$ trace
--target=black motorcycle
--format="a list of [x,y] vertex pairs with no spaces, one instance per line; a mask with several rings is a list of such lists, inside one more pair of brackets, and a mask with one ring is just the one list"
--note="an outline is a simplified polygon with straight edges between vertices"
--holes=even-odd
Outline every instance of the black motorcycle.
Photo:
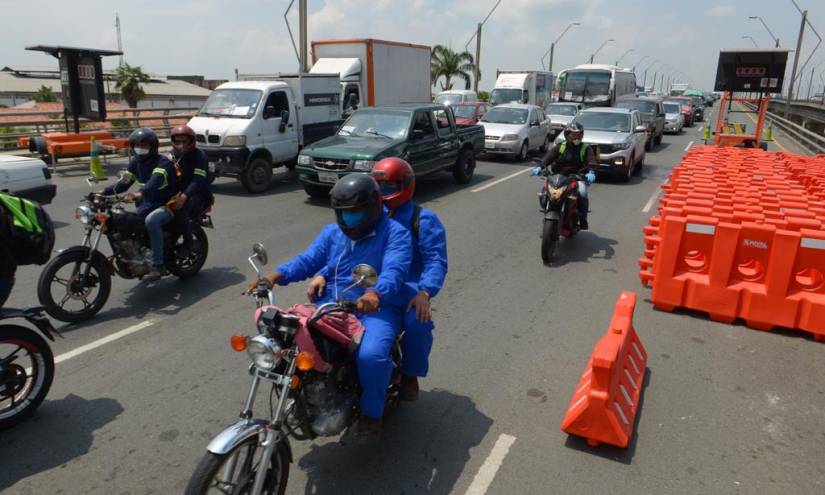
[[[53,381],[54,373],[54,358],[49,344],[35,331],[27,327],[14,324],[0,324],[0,430],[10,427],[29,417],[45,398]],[[60,335],[43,314],[43,308],[20,309],[0,308],[0,320],[23,318],[33,325],[50,340],[54,341],[53,334]]]
[[[111,277],[115,274],[127,279],[141,279],[153,268],[149,238],[143,217],[136,213],[124,210],[124,196],[118,194],[107,196],[89,192],[75,211],[75,217],[83,225],[85,232],[82,244],[63,249],[46,265],[38,280],[38,298],[48,314],[58,320],[73,323],[84,321],[98,313],[108,299],[111,287]],[[203,227],[213,228],[212,221],[207,211],[192,218],[192,228],[195,241],[192,251],[181,250],[181,235],[171,221],[164,228],[164,252],[165,266],[169,273],[180,278],[195,276],[204,265],[208,252],[208,239]],[[107,257],[97,248],[104,233],[108,240],[113,254]]]
[[578,204],[578,181],[585,180],[579,175],[550,174],[543,171],[544,182],[539,197],[540,206],[544,215],[542,227],[541,258],[546,265],[552,261],[557,244],[560,237],[574,237],[580,229],[579,225]]

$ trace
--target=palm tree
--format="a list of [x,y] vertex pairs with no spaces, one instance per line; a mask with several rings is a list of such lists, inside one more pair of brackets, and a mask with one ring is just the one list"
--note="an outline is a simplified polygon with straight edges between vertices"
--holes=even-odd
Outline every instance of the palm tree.
[[56,102],[57,98],[54,93],[51,87],[43,85],[33,94],[32,100],[38,103],[52,102]]
[[141,67],[137,66],[131,66],[127,63],[124,64],[116,69],[116,86],[121,92],[123,98],[131,108],[136,108],[139,101],[143,99],[146,95],[141,84],[150,82],[150,76],[143,72]]
[[470,53],[466,51],[458,53],[447,47],[442,45],[437,45],[432,49],[431,66],[431,77],[433,84],[438,81],[439,78],[443,76],[446,80],[440,84],[443,90],[448,90],[453,88],[452,78],[456,77],[464,80],[466,89],[471,88],[471,74],[475,74],[476,68],[473,57]]

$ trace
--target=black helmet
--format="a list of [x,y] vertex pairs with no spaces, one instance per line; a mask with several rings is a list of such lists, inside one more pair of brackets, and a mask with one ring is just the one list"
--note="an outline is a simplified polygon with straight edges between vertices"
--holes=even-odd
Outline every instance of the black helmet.
[[574,139],[574,136],[577,135],[580,140],[583,136],[584,132],[584,127],[578,122],[570,122],[564,129],[564,135],[565,139],[570,140]]
[[[382,197],[378,183],[367,173],[354,173],[341,178],[335,185],[330,193],[331,199],[331,204],[335,211],[337,223],[343,232],[353,240],[359,240],[375,229],[382,215]],[[345,221],[345,211],[362,208],[365,213],[364,218],[359,220],[355,223]]]
[[155,155],[158,153],[159,141],[155,132],[149,128],[142,127],[135,130],[129,135],[129,143],[130,147],[134,152],[134,148],[137,144],[141,144],[145,143],[150,145],[150,153],[144,157],[150,157]]

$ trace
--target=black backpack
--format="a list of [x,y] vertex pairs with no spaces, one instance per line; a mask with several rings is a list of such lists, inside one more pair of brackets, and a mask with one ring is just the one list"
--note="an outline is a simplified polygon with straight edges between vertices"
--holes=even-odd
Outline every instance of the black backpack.
[[17,265],[44,264],[49,260],[55,243],[55,232],[53,222],[42,206],[35,202],[8,194],[0,193],[0,237],[10,249]]

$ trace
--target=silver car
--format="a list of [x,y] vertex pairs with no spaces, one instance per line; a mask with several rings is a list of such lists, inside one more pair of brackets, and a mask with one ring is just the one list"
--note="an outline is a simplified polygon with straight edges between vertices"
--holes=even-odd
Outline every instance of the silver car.
[[541,107],[525,104],[502,104],[489,109],[478,123],[485,128],[485,152],[492,154],[503,154],[513,156],[520,161],[525,161],[529,152],[536,149],[544,151],[552,141],[549,128],[550,122]]
[[[628,181],[634,173],[641,172],[645,156],[645,146],[648,138],[647,128],[642,122],[639,111],[621,108],[590,108],[582,111],[573,121],[582,125],[584,129],[583,141],[587,144],[598,146],[599,156],[599,173],[606,173],[619,176],[621,180]],[[565,139],[561,134],[556,140],[558,144]]]
[[681,110],[681,106],[677,103],[673,102],[664,102],[663,105],[666,115],[665,120],[665,125],[664,129],[666,133],[682,134],[684,125],[684,117]]
[[545,112],[548,116],[550,120],[551,137],[557,136],[575,117],[582,109],[582,105],[578,103],[554,103],[547,106]]

